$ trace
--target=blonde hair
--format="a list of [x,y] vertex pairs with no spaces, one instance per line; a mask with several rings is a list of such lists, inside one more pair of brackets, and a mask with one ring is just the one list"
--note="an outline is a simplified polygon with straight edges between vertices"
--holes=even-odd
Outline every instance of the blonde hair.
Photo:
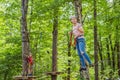
[[70,16],[69,20],[70,18],[70,20],[74,18],[78,19],[77,18],[74,14],[73,16]]

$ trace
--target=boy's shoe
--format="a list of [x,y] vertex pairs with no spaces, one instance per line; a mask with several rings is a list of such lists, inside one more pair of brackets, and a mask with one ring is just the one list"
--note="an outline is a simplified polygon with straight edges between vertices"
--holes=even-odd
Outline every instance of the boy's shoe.
[[88,69],[84,68],[80,68],[80,71],[86,71]]
[[32,74],[28,74],[28,76],[32,76]]

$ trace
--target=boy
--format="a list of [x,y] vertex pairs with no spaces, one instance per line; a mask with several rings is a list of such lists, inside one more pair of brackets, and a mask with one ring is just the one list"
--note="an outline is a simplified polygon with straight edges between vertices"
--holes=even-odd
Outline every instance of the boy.
[[73,29],[71,33],[72,34],[74,35],[74,43],[73,45],[71,40],[71,45],[76,46],[78,54],[80,59],[81,65],[81,70],[86,70],[85,60],[87,60],[90,66],[92,66],[92,63],[89,57],[86,52],[85,47],[85,41],[84,36],[84,32],[83,28],[81,24],[77,22],[77,20],[76,16],[72,16],[71,18],[70,16],[70,20],[73,25]]

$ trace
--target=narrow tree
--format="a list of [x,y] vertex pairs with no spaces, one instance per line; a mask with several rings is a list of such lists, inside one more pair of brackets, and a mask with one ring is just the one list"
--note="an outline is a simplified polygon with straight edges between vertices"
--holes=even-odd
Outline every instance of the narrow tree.
[[111,59],[112,57],[112,67],[115,72],[115,64],[116,66],[115,57],[115,48],[116,44],[113,45],[113,41],[111,37],[111,35],[109,36],[110,46],[112,55]]
[[109,39],[107,37],[106,42],[107,54],[108,61],[108,65],[111,66],[111,59],[110,52],[109,43]]
[[[70,38],[68,34],[67,33],[67,37],[68,41],[67,39],[68,45],[68,57],[71,57],[71,44],[72,38],[72,34],[70,34]],[[71,60],[68,59],[68,70],[67,74],[68,72],[67,80],[70,80],[71,69],[70,68],[71,64]]]
[[[118,63],[117,61],[118,72],[118,76],[120,76],[120,40],[118,36],[120,36],[119,31],[120,29],[118,25],[116,27],[116,49],[117,55],[117,59]],[[119,19],[117,20],[119,21]],[[119,23],[120,22],[118,22],[118,23]]]
[[22,0],[22,8],[21,9],[22,13],[21,22],[21,26],[22,40],[22,58],[23,66],[22,64],[23,71],[22,75],[25,76],[26,76],[28,72],[27,71],[28,66],[27,65],[26,56],[30,55],[29,54],[29,40],[27,26],[27,16],[28,4],[28,0]]
[[75,10],[78,22],[80,22],[82,25],[82,0],[74,0]]
[[98,42],[98,50],[100,58],[101,64],[101,72],[103,72],[104,68],[103,56],[102,53],[103,50],[102,45],[103,47],[101,39],[101,34]]
[[[57,53],[58,55],[57,50],[57,43],[58,29],[58,7],[56,5],[54,8],[54,13],[53,14],[54,18],[53,23],[53,36],[52,49],[52,72],[56,72],[57,70]],[[52,80],[57,80],[57,75],[55,74],[56,75],[52,75],[51,79],[52,77]],[[55,4],[56,2],[58,0],[55,0]]]
[[[78,22],[82,24],[82,0],[74,0],[75,10]],[[80,76],[81,78],[85,78],[85,79],[89,80],[90,76],[89,78],[89,71],[87,66],[87,70],[88,71],[80,71]],[[87,63],[85,64],[87,65]],[[85,60],[85,62],[86,62],[86,61]]]
[[119,41],[116,47],[117,47],[117,55],[118,67],[118,74],[120,77],[120,43]]
[[98,43],[97,36],[97,10],[96,1],[98,0],[93,0],[94,2],[94,52],[95,66],[95,80],[99,80],[98,73],[98,48],[97,41]]

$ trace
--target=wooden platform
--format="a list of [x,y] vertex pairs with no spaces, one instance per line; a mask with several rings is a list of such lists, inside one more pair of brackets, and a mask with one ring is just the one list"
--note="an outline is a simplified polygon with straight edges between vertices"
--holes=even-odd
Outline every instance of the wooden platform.
[[34,76],[16,76],[12,78],[14,78],[14,80],[35,80],[37,78]]

